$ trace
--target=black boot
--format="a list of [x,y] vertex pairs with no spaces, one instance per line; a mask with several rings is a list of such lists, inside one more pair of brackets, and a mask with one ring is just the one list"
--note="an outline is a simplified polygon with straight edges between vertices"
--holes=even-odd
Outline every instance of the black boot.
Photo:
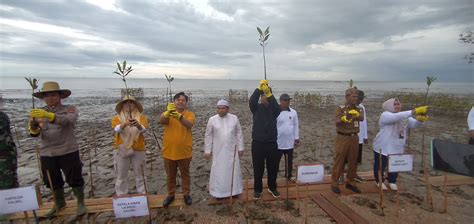
[[75,196],[77,200],[77,210],[76,214],[77,216],[81,216],[87,213],[86,207],[84,201],[84,187],[82,186],[79,187],[73,187],[72,189]]
[[66,202],[64,196],[64,189],[62,188],[57,189],[53,190],[54,200],[54,205],[52,209],[46,214],[45,215],[46,218],[50,218],[56,216],[59,211],[66,207]]

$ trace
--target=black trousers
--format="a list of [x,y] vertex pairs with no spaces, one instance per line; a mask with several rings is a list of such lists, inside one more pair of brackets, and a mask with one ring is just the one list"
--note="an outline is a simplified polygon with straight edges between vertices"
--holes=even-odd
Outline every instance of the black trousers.
[[287,155],[287,159],[288,172],[286,178],[288,178],[288,179],[292,177],[293,163],[293,149],[283,149],[285,150],[280,149],[280,155],[278,164],[279,164],[283,155]]
[[279,164],[279,159],[281,156],[278,147],[277,142],[260,142],[253,140],[251,145],[252,155],[252,160],[254,172],[254,191],[262,193],[262,180],[264,172],[265,166],[266,164],[268,178],[267,183],[270,190],[276,190],[277,186],[276,182]]
[[63,188],[64,182],[61,172],[62,171],[66,177],[66,181],[70,187],[78,187],[84,185],[84,181],[82,175],[82,162],[80,161],[79,150],[65,155],[52,157],[41,156],[41,161],[43,177],[44,182],[48,188],[51,188],[48,178],[48,173],[49,173],[54,190],[55,189]]
[[359,144],[359,150],[357,159],[357,163],[360,164],[361,164],[362,160],[362,156],[363,144]]

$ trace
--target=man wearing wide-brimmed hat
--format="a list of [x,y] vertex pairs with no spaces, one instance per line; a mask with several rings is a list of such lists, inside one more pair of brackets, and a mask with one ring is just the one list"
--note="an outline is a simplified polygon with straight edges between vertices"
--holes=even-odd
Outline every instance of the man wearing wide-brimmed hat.
[[114,146],[115,149],[113,154],[114,158],[114,163],[117,173],[115,188],[116,195],[119,196],[128,194],[128,171],[131,163],[135,175],[136,189],[139,194],[145,194],[144,178],[142,174],[142,170],[144,165],[146,156],[144,134],[148,125],[147,117],[142,114],[143,110],[142,105],[131,96],[125,96],[123,100],[118,103],[115,108],[117,115],[112,118],[112,127],[115,133]]
[[[77,109],[73,106],[61,104],[61,100],[70,96],[71,92],[70,90],[60,88],[58,83],[49,81],[44,83],[41,91],[33,94],[33,96],[44,100],[47,105],[39,109],[32,109],[29,114],[30,119],[29,128],[30,135],[34,137],[41,137],[40,156],[44,182],[53,192],[54,198],[54,207],[45,215],[49,217],[53,216],[62,209],[66,207],[66,203],[64,195],[64,181],[61,172],[65,175],[67,184],[72,187],[73,192],[77,199],[77,216],[86,214],[86,208],[84,202],[84,181],[82,175],[82,163],[80,160],[79,149],[74,132],[75,127],[78,117]],[[51,178],[52,187],[48,180],[48,176]]]

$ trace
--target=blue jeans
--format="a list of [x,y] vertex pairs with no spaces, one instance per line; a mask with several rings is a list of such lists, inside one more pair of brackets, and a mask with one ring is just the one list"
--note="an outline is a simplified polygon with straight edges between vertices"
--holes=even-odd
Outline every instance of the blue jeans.
[[[379,162],[380,164],[379,157],[379,153],[374,151],[374,169],[373,167],[375,180],[378,184],[379,180]],[[382,153],[382,182],[384,182],[384,176],[383,174],[388,164],[388,156],[384,156]],[[389,172],[388,174],[388,178],[387,178],[389,183],[396,183],[398,175],[398,172]]]

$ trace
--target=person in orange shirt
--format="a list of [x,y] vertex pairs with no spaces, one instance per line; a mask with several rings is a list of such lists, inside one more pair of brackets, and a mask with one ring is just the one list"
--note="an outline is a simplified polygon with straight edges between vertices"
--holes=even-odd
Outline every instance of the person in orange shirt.
[[148,121],[146,116],[142,115],[143,109],[142,105],[131,96],[126,96],[122,101],[117,104],[115,109],[117,113],[112,119],[112,127],[115,132],[114,150],[113,154],[114,158],[114,166],[117,173],[117,176],[115,184],[115,191],[117,196],[125,195],[129,193],[128,180],[128,171],[131,163],[135,175],[136,187],[138,194],[146,194],[144,185],[144,181],[142,173],[144,166],[146,154],[145,149],[144,133],[148,127]]
[[175,197],[176,185],[176,177],[178,167],[182,178],[182,189],[185,203],[188,205],[192,205],[192,199],[190,195],[190,164],[192,157],[192,128],[195,123],[195,114],[187,109],[188,96],[183,92],[179,92],[173,97],[174,103],[169,103],[167,106],[167,110],[160,115],[160,123],[164,125],[163,140],[163,148],[162,153],[164,161],[164,165],[167,175],[167,196],[163,202],[163,206],[166,207],[172,203]]

